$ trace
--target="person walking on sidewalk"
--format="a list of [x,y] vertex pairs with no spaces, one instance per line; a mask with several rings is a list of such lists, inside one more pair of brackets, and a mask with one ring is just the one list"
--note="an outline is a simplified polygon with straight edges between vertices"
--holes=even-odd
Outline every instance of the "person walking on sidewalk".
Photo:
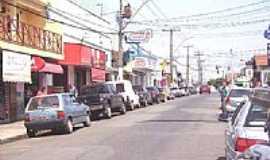
[[47,95],[47,92],[46,87],[42,86],[44,87],[41,87],[38,91],[36,96],[40,96]]

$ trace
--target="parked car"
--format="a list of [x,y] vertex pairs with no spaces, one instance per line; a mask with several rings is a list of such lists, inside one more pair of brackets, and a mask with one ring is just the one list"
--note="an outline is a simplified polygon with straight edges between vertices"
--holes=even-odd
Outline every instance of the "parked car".
[[181,87],[179,88],[181,96],[186,96],[187,94],[186,88],[185,87]]
[[210,89],[209,85],[201,85],[199,89],[200,94],[206,93],[210,94],[211,93],[211,89]]
[[242,102],[249,97],[251,93],[251,89],[249,88],[242,88],[236,87],[238,88],[232,88],[229,92],[228,96],[225,99],[225,106],[227,111],[230,112],[234,112],[237,107],[238,106],[239,106],[241,102]]
[[237,158],[237,160],[269,160],[270,158],[270,145],[269,143],[265,143],[263,144],[256,144],[247,149],[243,154],[240,154]]
[[270,89],[259,89],[255,91],[255,94],[244,103],[237,107],[229,123],[228,127],[225,131],[225,151],[226,159],[231,160],[235,160],[240,154],[253,145],[260,143],[267,142],[268,138],[267,133],[264,132],[264,128],[265,122],[267,118],[267,108],[270,104],[269,100],[270,98]]
[[116,92],[122,96],[126,107],[130,110],[134,110],[135,108],[140,106],[139,98],[138,94],[137,96],[134,90],[133,90],[131,82],[128,80],[123,80],[119,81],[109,81],[105,83],[107,84],[111,84],[116,88]]
[[151,104],[153,104],[153,100],[150,93],[149,93],[145,87],[137,85],[138,86],[133,86],[133,88],[135,92],[139,97],[139,99],[141,106],[147,106],[149,104],[153,105]]
[[155,103],[160,103],[160,93],[157,87],[152,86],[148,86],[147,88],[146,86],[147,91],[150,93],[152,98]]
[[194,86],[190,86],[189,88],[188,86],[189,93],[192,95],[197,94],[197,90]]
[[159,96],[161,101],[164,102],[166,102],[168,100],[173,100],[175,97],[173,93],[174,92],[171,92],[169,88],[165,87],[161,88],[158,88],[159,92]]
[[91,114],[88,106],[84,104],[80,103],[76,101],[75,97],[67,93],[62,93],[60,94],[55,94],[40,96],[32,97],[29,101],[26,108],[25,113],[25,119],[24,124],[26,128],[28,137],[33,137],[41,130],[45,130],[60,131],[65,133],[69,133],[73,132],[73,125],[81,123],[86,127],[90,126],[90,118]]
[[162,88],[158,88],[159,92],[159,97],[161,102],[166,102],[167,101],[168,93],[169,92],[167,92]]
[[125,114],[126,112],[126,108],[124,104],[124,101],[122,96],[116,93],[114,86],[111,84],[97,84],[95,85],[90,85],[82,87],[80,92],[78,98],[79,101],[88,105],[92,114],[95,115],[102,115],[106,117],[107,118],[111,118],[113,112],[120,112],[121,114]]
[[182,95],[180,89],[177,87],[173,87],[171,88],[170,89],[171,93],[175,96],[173,97],[181,97]]

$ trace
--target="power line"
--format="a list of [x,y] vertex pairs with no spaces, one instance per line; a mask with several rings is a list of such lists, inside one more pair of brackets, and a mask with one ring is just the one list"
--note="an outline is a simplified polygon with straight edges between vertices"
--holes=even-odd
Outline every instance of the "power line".
[[93,22],[79,16],[77,16],[68,12],[62,10],[58,8],[50,6],[48,9],[52,10],[52,9],[62,13],[73,17],[83,21],[90,24],[100,27],[111,30],[118,31],[113,28],[107,27],[103,25]]
[[[220,10],[209,12],[198,14],[191,15],[178,17],[172,18],[170,18],[170,20],[175,21],[173,20],[186,19],[195,17],[210,16],[208,15],[218,14],[226,12],[228,12],[241,9],[249,7],[258,5],[263,4],[269,2],[268,0],[262,0],[262,1],[251,3],[245,5],[241,5],[236,7],[227,8],[222,10]],[[168,19],[155,19],[151,21],[165,21],[163,20],[167,21]]]
[[73,0],[65,0],[67,1],[75,6],[76,6],[82,10],[88,13],[94,17],[95,17],[100,20],[101,20],[106,23],[109,24],[110,24],[110,22],[99,16],[87,9],[83,7],[77,3]]
[[75,28],[80,30],[91,31],[95,33],[102,34],[100,33],[104,34],[106,34],[100,31],[96,30],[95,30],[89,27],[85,27],[79,26],[73,24],[67,23],[63,21],[58,20],[53,18],[48,17],[43,15],[30,10],[19,6],[11,3],[4,0],[2,0],[2,2],[12,7],[20,9],[23,11],[27,12],[42,18],[45,19],[61,24],[69,27]]
[[167,17],[159,6],[160,5],[156,5],[158,4],[153,0],[154,1],[151,1],[154,6],[157,10],[163,17],[163,18],[167,19],[169,17]]
[[86,25],[82,23],[67,16],[54,10],[50,9],[50,11],[68,20],[74,23],[79,24],[79,25],[84,27],[87,28],[88,28],[88,30],[99,34],[103,36],[103,37],[110,38],[109,36],[105,35],[105,33],[101,31],[100,31],[90,28]]

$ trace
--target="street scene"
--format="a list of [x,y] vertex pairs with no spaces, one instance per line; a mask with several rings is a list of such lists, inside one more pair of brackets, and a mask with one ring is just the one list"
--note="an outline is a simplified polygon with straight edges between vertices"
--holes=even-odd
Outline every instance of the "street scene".
[[212,0],[196,1],[158,0],[0,0],[0,160],[84,160],[88,159],[101,160],[226,160],[270,160],[270,21],[269,17],[270,0],[240,0],[236,1]]

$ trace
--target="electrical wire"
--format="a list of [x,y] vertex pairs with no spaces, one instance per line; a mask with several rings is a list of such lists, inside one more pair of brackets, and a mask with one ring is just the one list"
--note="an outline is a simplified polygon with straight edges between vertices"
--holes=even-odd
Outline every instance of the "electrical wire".
[[96,26],[110,30],[116,31],[118,31],[113,28],[102,25],[88,20],[84,18],[78,16],[62,10],[58,8],[50,6],[50,7],[47,8],[51,10],[57,10],[55,11],[60,12],[67,15],[78,19],[82,21]]
[[81,30],[90,31],[94,32],[95,33],[104,35],[106,33],[100,32],[102,31],[95,30],[89,27],[84,27],[68,23],[52,18],[48,17],[43,15],[30,10],[19,6],[11,3],[4,0],[2,0],[2,2],[12,7],[20,9],[23,11],[27,12],[42,18],[45,19],[50,20],[50,21],[58,23],[69,27]]
[[96,18],[103,21],[104,22],[108,24],[110,24],[110,22],[99,16],[87,9],[83,7],[77,3],[73,0],[65,0],[67,1],[75,6],[76,6],[82,10],[86,12]]

